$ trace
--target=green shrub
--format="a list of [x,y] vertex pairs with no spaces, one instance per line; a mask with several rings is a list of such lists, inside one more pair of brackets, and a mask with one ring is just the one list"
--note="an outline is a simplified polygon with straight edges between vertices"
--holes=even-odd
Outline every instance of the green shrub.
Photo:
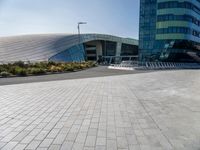
[[16,75],[16,70],[18,69],[15,69],[20,67],[16,66],[11,66],[9,67],[8,67],[7,71],[12,74],[15,75]]
[[14,75],[16,75],[20,72],[21,68],[18,66],[10,66],[8,70],[8,71]]
[[58,66],[53,66],[55,65],[51,66],[50,66],[48,70],[50,72],[63,72],[64,71],[62,67]]
[[1,71],[0,76],[5,77],[9,77],[10,75],[11,74],[5,71],[3,72],[2,73]]
[[15,70],[15,75],[23,76],[27,76],[27,74],[28,74],[26,69],[18,67],[16,67]]
[[55,66],[56,64],[56,62],[50,61],[49,63],[48,61],[48,66],[53,66],[51,65]]
[[29,74],[36,75],[45,74],[46,73],[46,69],[40,68],[29,68],[28,71]]
[[72,67],[68,67],[68,69],[67,67],[65,71],[72,71],[76,70]]
[[83,63],[83,64],[80,65],[82,69],[88,68],[87,67],[87,65]]
[[47,68],[48,66],[48,62],[38,62],[36,63],[35,63],[31,65],[30,66],[30,67],[39,68]]
[[0,72],[3,72],[7,70],[5,67],[1,65],[0,68]]
[[74,70],[82,69],[81,64],[79,63],[74,63],[73,66]]
[[69,63],[65,64],[64,71],[74,71],[74,67],[70,64]]

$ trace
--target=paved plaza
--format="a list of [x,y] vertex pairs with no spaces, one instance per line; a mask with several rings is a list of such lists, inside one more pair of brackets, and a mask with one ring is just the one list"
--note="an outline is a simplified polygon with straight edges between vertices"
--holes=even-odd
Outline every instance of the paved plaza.
[[53,150],[83,150],[118,150],[200,150],[200,71],[196,70],[180,70],[178,71],[166,71],[103,77],[42,82],[0,86],[0,149],[5,150],[16,149],[14,150],[33,149],[44,150],[48,149]]

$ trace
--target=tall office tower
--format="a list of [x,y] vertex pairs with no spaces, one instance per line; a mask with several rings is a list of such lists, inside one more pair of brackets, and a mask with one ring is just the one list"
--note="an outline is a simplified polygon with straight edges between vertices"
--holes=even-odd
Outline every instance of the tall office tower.
[[140,21],[139,44],[139,53],[140,61],[166,61],[185,62],[189,62],[200,61],[200,4],[200,0],[140,0]]

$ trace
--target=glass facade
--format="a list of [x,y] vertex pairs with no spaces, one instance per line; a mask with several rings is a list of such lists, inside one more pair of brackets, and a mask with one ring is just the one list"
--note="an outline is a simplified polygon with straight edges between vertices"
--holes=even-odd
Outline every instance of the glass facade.
[[[68,49],[53,56],[49,59],[49,61],[60,62],[78,62],[87,60],[90,61],[95,61],[98,59],[97,54],[97,47],[93,45],[87,45],[87,43],[79,45],[75,46],[74,46]],[[116,56],[117,46],[117,42],[107,41],[99,41],[102,45],[102,52],[103,56],[109,57]],[[122,43],[121,48],[121,56],[129,56],[138,55],[138,46],[136,45],[134,45]]]
[[138,46],[127,44],[122,43],[121,50],[121,56],[131,56],[138,55]]
[[116,54],[117,42],[107,41],[102,41],[102,46],[103,56],[115,56]]
[[197,18],[190,15],[185,14],[183,15],[165,14],[167,15],[159,15],[157,16],[157,20],[158,22],[167,21],[186,21],[194,24],[195,25],[200,26],[200,19]]
[[166,2],[162,2],[158,3],[158,9],[174,8],[184,8],[189,9],[196,12],[196,13],[200,14],[200,8],[191,2],[185,1],[184,2],[180,1],[181,2],[177,1],[168,1]]
[[[193,1],[185,0],[140,0],[140,35],[139,47],[140,61],[183,61],[181,60],[188,61],[192,61],[190,56],[187,57],[187,52],[194,51],[199,55],[200,51],[200,5],[199,0],[191,0]],[[163,55],[163,53],[168,53],[167,58],[161,58]]]
[[84,47],[81,43],[81,45],[77,45],[70,48],[50,58],[49,61],[60,62],[76,62],[85,61],[85,52]]
[[[154,48],[154,43],[156,35],[156,18],[157,4],[157,0],[140,0],[140,27],[139,40],[139,44],[140,56],[138,56],[142,59],[145,59],[151,55],[152,51]],[[146,55],[143,55],[144,54]]]

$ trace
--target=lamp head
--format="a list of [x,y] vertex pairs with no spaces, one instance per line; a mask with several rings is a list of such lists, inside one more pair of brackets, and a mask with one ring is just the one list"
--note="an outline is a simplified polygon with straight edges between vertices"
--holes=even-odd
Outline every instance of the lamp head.
[[78,22],[79,26],[81,24],[87,24],[87,22]]

